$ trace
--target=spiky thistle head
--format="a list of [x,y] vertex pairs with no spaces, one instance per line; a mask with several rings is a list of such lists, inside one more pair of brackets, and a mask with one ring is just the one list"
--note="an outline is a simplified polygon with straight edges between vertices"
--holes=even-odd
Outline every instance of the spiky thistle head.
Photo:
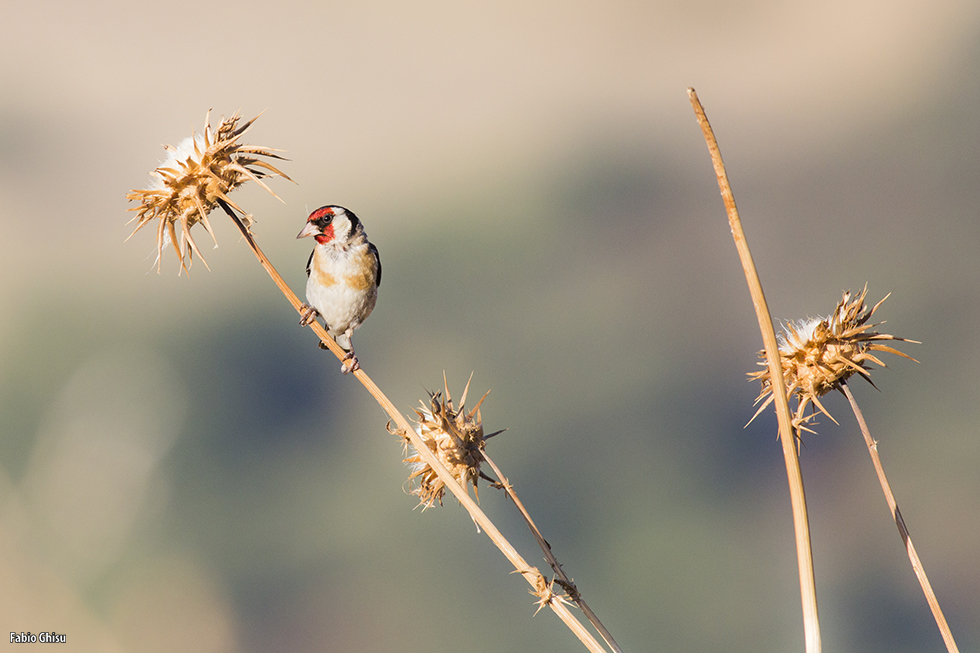
[[[149,188],[130,191],[127,200],[140,202],[139,206],[129,208],[137,214],[130,222],[137,221],[137,225],[130,237],[155,219],[159,219],[157,231],[157,267],[159,272],[162,253],[168,242],[172,244],[180,260],[181,270],[189,269],[195,252],[204,262],[203,256],[191,233],[191,228],[200,222],[214,240],[214,234],[206,216],[222,201],[239,213],[246,228],[251,226],[253,220],[228,197],[229,193],[251,179],[278,198],[275,193],[261,180],[265,177],[278,176],[291,181],[288,176],[260,157],[285,160],[269,148],[243,144],[238,141],[258,117],[241,124],[238,113],[222,119],[216,131],[210,127],[210,110],[206,116],[204,132],[194,133],[176,146],[166,145],[167,157],[152,173]],[[179,239],[175,229],[178,223],[180,227]]]
[[[465,403],[469,385],[468,380],[456,409],[444,379],[445,397],[442,392],[429,393],[429,406],[422,402],[421,408],[415,409],[418,416],[416,431],[425,445],[443,464],[465,489],[471,484],[478,498],[478,481],[481,475],[480,465],[483,460],[482,452],[487,439],[500,432],[484,435],[480,407],[489,392],[485,394],[470,412],[465,411]],[[445,490],[445,484],[414,448],[414,455],[404,460],[413,470],[407,481],[416,484],[411,492],[420,497],[420,504],[426,508],[432,507],[437,500],[441,506]],[[403,438],[407,450],[411,446],[408,438]]]
[[[889,295],[869,309],[864,303],[867,286],[853,297],[850,291],[844,292],[841,300],[830,316],[787,323],[780,337],[779,355],[788,398],[796,397],[798,403],[793,425],[800,430],[816,413],[804,416],[805,408],[812,403],[816,410],[833,418],[818,399],[832,390],[838,389],[851,376],[856,373],[873,385],[867,363],[886,366],[873,352],[889,352],[914,361],[911,357],[883,343],[887,341],[918,342],[871,330],[882,323],[869,325],[868,321]],[[759,364],[764,369],[749,373],[750,379],[759,380],[763,386],[756,403],[762,402],[756,416],[773,400],[771,378],[764,350]]]

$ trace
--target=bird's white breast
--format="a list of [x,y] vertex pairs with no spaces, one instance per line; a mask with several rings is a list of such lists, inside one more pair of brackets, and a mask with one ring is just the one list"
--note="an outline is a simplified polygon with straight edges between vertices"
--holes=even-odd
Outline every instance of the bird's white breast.
[[366,243],[345,249],[339,249],[319,245],[315,248],[306,290],[307,301],[320,313],[328,327],[328,332],[335,338],[352,326],[356,328],[371,314],[377,299],[377,265]]

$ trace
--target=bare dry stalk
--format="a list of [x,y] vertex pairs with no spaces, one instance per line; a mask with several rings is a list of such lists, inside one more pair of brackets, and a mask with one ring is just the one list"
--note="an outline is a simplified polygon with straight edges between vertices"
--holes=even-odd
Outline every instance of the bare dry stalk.
[[747,281],[761,332],[769,368],[773,381],[773,395],[789,486],[794,522],[800,581],[806,648],[807,653],[820,653],[821,643],[808,519],[802,476],[795,445],[796,439],[783,380],[781,362],[775,331],[761,284],[746,239],[718,145],[707,117],[694,89],[689,87],[688,95],[707,144],[728,217],[733,237]]
[[959,651],[920,559],[915,549],[883,468],[878,452],[877,443],[872,437],[864,417],[846,381],[840,383],[840,390],[848,399],[857,420],[870,454],[887,503],[907,551],[912,567],[931,610],[949,653],[958,653]]
[[562,566],[554,555],[550,545],[540,532],[530,515],[514,490],[510,482],[484,450],[481,455],[490,466],[496,475],[496,483],[502,488],[518,509],[542,550],[547,561],[556,575],[556,582],[564,589],[568,596],[579,608],[604,639],[607,645],[616,653],[622,653],[622,650],[615,641],[611,633],[605,627],[587,604],[572,580],[564,571]]
[[[589,650],[595,653],[607,653],[607,651],[567,608],[562,597],[553,592],[550,585],[537,568],[531,566],[524,560],[438,458],[426,446],[405,417],[361,368],[353,372],[355,376],[373,396],[398,427],[399,432],[407,438],[423,460],[434,470],[475,522],[487,535],[531,586],[531,593],[539,598],[541,605],[548,605]],[[232,219],[261,264],[296,311],[300,313],[302,302],[285,282],[258,246],[248,228],[227,203],[222,200],[218,204]],[[320,324],[315,321],[309,326],[327,347],[342,361],[347,353],[331,338]]]

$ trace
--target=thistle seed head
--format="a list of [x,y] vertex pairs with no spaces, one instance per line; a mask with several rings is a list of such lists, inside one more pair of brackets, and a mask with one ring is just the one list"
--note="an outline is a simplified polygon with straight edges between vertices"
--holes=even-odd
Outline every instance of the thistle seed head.
[[[189,269],[194,253],[204,260],[200,250],[191,234],[192,227],[199,223],[215,239],[207,216],[220,200],[240,213],[247,229],[254,221],[229,198],[229,193],[251,179],[279,199],[261,179],[265,177],[278,176],[290,180],[285,174],[260,157],[285,160],[269,148],[242,144],[239,140],[258,117],[239,125],[240,117],[237,113],[229,118],[223,118],[215,131],[210,128],[210,110],[206,117],[204,132],[187,137],[177,147],[166,145],[167,157],[151,174],[149,188],[130,191],[127,200],[140,202],[139,206],[129,208],[137,214],[130,222],[138,221],[131,236],[155,219],[159,219],[157,231],[157,269],[159,273],[162,253],[167,243],[172,244],[179,258],[182,270]],[[180,227],[179,239],[176,231],[177,223]]]
[[[445,396],[441,392],[429,393],[429,404],[422,403],[420,408],[415,409],[418,416],[416,432],[431,452],[436,455],[460,485],[467,489],[471,484],[478,498],[478,480],[481,475],[480,464],[483,460],[482,452],[487,438],[484,434],[480,406],[488,393],[484,395],[472,410],[466,412],[465,403],[469,385],[468,380],[457,409],[454,404],[444,380]],[[404,460],[413,470],[407,481],[415,484],[411,492],[420,497],[420,504],[426,509],[433,506],[437,500],[441,506],[446,484],[412,447],[413,455]],[[410,442],[405,438],[406,453],[411,447]]]
[[[837,389],[851,376],[856,373],[872,384],[868,363],[886,366],[873,352],[889,352],[914,361],[911,357],[883,343],[887,341],[917,342],[871,330],[882,323],[869,325],[868,321],[888,296],[869,309],[864,303],[867,286],[853,297],[850,291],[844,292],[841,300],[830,316],[787,323],[780,337],[779,355],[788,398],[796,397],[798,403],[793,425],[799,430],[816,415],[815,411],[804,416],[805,408],[812,403],[816,410],[833,419],[818,399],[832,390]],[[747,374],[751,379],[761,381],[762,389],[755,403],[763,402],[753,419],[773,400],[771,378],[764,350],[759,364],[764,369]]]

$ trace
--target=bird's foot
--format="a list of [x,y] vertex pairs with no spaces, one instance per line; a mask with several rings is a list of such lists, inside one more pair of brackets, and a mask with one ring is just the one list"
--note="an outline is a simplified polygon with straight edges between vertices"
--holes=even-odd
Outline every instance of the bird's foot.
[[317,310],[307,303],[303,303],[300,308],[301,319],[299,323],[303,327],[311,325],[319,314]]
[[353,351],[349,351],[343,360],[341,370],[344,375],[360,369],[359,361]]

